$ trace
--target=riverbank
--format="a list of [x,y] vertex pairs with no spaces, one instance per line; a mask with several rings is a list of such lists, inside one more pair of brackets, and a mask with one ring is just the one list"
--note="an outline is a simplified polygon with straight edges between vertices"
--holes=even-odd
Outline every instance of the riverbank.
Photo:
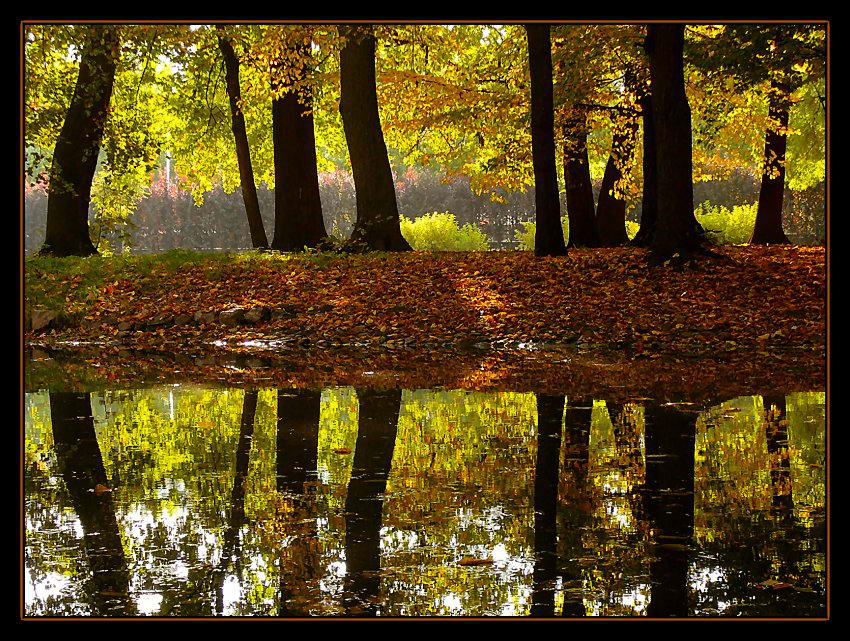
[[[202,359],[221,353],[285,360],[339,370],[373,371],[370,362],[381,362],[383,370],[401,372],[434,370],[457,373],[483,367],[485,372],[503,370],[495,378],[563,378],[567,362],[610,362],[605,377],[628,365],[642,377],[715,378],[706,370],[755,382],[760,378],[823,379],[825,346],[824,249],[801,247],[723,247],[722,258],[702,258],[696,265],[649,267],[642,249],[572,250],[566,258],[538,259],[526,252],[413,253],[369,256],[168,253],[159,256],[27,259],[25,269],[26,345],[54,352],[85,351],[106,354],[147,353]],[[353,384],[360,380],[347,374],[340,381]]]

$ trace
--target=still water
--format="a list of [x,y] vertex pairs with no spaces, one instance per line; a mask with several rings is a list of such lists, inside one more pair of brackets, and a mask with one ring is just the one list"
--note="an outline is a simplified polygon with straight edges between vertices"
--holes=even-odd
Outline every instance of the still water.
[[826,612],[825,476],[824,393],[740,397],[712,407],[638,399],[619,405],[596,399],[505,392],[240,389],[167,386],[149,389],[84,393],[38,391],[25,398],[25,613],[29,616],[281,616],[502,616],[575,617],[762,616],[823,617]]

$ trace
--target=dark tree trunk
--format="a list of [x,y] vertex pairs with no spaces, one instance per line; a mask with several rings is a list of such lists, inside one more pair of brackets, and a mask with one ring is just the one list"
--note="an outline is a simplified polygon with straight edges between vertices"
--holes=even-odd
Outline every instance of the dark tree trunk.
[[[312,95],[307,63],[310,53],[309,45],[301,44],[289,52],[296,57],[295,68],[290,70],[296,74],[294,85],[290,85],[282,96],[276,97],[272,103],[272,133],[274,148],[275,192],[275,226],[272,249],[283,251],[301,251],[306,247],[314,247],[327,236],[321,206],[316,155]],[[283,88],[276,79],[275,89]]]
[[668,257],[678,253],[689,253],[699,249],[703,241],[702,229],[694,216],[693,195],[691,114],[685,92],[683,52],[684,40],[684,24],[651,24],[648,28],[647,45],[652,85],[652,109],[655,128],[657,197],[657,218],[655,231],[649,247],[657,257]]
[[71,103],[55,146],[50,173],[45,242],[39,253],[60,256],[86,256],[98,253],[89,236],[88,215],[92,182],[95,172],[113,87],[120,42],[116,27],[104,26],[90,26],[90,34],[83,48],[78,77]]
[[642,137],[643,145],[642,169],[643,177],[641,215],[639,230],[631,242],[633,246],[648,247],[654,234],[657,220],[657,154],[655,140],[655,127],[651,91],[645,90],[638,101],[641,106],[642,115],[643,133]]
[[412,249],[402,235],[394,183],[381,126],[378,107],[375,66],[375,38],[371,26],[339,26],[339,34],[347,40],[340,53],[340,81],[341,85],[340,108],[355,186],[357,218],[350,241],[351,248],[378,251],[407,251]]
[[[242,192],[253,248],[268,248],[268,242],[263,223],[256,188],[244,116],[239,106],[241,95],[239,62],[229,38],[225,35],[218,35],[218,44],[224,60],[226,80],[226,87],[230,105],[232,130],[234,136]],[[216,25],[217,30],[223,31],[222,25]]]
[[596,219],[600,244],[602,246],[617,246],[626,244],[629,240],[625,225],[626,211],[626,202],[616,197],[613,192],[616,183],[623,178],[623,169],[629,167],[634,153],[638,125],[636,121],[630,121],[626,127],[625,131],[615,131],[612,142],[612,150],[606,165],[599,196],[596,213]]
[[532,599],[530,615],[534,617],[553,616],[555,607],[555,588],[554,584],[557,574],[557,538],[556,521],[558,502],[559,465],[564,396],[546,396],[537,394],[537,430],[538,438],[535,471],[534,500],[534,542],[535,560],[532,578]]
[[783,197],[785,185],[785,160],[790,106],[788,89],[773,80],[770,87],[769,108],[769,117],[771,124],[766,133],[765,148],[760,191],[755,225],[750,244],[788,244],[789,241],[782,228],[782,219]]
[[[564,497],[564,514],[565,522],[562,528],[562,558],[575,559],[585,555],[582,534],[588,524],[590,513],[588,490],[589,438],[593,407],[593,398],[570,398],[565,408],[564,417],[564,464],[561,474],[566,480],[567,491]],[[563,617],[586,617],[586,610],[582,598],[572,591],[565,593],[562,613]],[[582,567],[573,561],[564,567],[562,574],[565,589],[582,588]]]
[[316,480],[317,471],[321,394],[320,390],[279,390],[277,398],[277,485],[278,491],[296,494],[304,494],[306,482]]
[[568,247],[594,247],[599,245],[599,238],[594,211],[593,189],[590,175],[587,145],[587,136],[586,113],[570,119],[564,127],[566,141],[563,150],[564,172],[569,230]]
[[[59,469],[72,504],[83,529],[83,546],[92,573],[86,591],[90,594],[97,616],[133,616],[134,607],[129,594],[130,578],[108,480],[96,436],[89,393],[63,393],[51,392],[49,396],[54,444]],[[105,491],[97,489],[98,484],[109,489]]]
[[287,498],[299,517],[287,557],[281,560],[279,616],[284,617],[303,616],[307,614],[299,604],[296,593],[305,589],[318,573],[318,564],[314,542],[317,536],[317,526],[311,504],[310,484],[318,479],[318,446],[321,399],[321,390],[278,390],[277,403],[277,490],[288,494]]
[[224,583],[227,571],[231,564],[235,562],[239,555],[239,533],[246,520],[245,509],[245,502],[246,484],[249,468],[250,454],[253,436],[258,394],[257,390],[246,390],[244,398],[236,456],[233,486],[231,492],[231,505],[228,525],[223,538],[222,553],[217,570],[218,576],[216,595],[216,610],[220,616],[223,612],[224,602]]
[[645,433],[647,508],[656,537],[654,558],[650,563],[651,598],[647,611],[649,617],[686,617],[689,612],[689,584],[688,580],[689,552],[688,547],[692,541],[694,520],[694,450],[697,413],[652,403],[645,406]]
[[536,228],[535,237],[535,256],[562,256],[567,254],[560,217],[554,135],[553,84],[550,33],[549,25],[541,24],[525,25],[527,31],[531,88],[531,118],[532,150],[535,185]]
[[345,590],[350,596],[346,604],[348,610],[357,607],[364,611],[362,616],[375,616],[375,598],[379,595],[380,581],[380,533],[384,494],[390,471],[397,432],[402,390],[379,391],[359,389],[357,393],[359,401],[358,432],[351,475],[345,505],[345,551],[346,565]]

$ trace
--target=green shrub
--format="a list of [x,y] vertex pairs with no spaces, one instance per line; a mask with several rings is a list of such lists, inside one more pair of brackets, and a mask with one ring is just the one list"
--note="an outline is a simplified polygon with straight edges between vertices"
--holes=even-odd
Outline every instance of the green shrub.
[[400,221],[402,234],[415,250],[438,251],[462,251],[487,250],[489,247],[486,235],[476,225],[468,224],[459,227],[455,216],[448,212],[441,213],[435,212],[412,220],[402,216]]
[[703,227],[712,241],[717,244],[743,244],[748,243],[753,231],[757,209],[757,203],[735,206],[731,210],[722,206],[713,206],[707,201],[700,204],[695,210],[696,219]]

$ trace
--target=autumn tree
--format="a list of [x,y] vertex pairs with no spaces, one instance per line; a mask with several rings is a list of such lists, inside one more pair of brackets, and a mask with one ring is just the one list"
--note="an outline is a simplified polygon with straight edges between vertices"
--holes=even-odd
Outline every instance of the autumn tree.
[[224,62],[226,77],[226,88],[230,106],[232,128],[235,144],[240,178],[240,182],[252,243],[255,248],[268,248],[268,242],[262,219],[257,193],[244,115],[241,108],[240,65],[231,40],[227,33],[226,28],[217,24],[218,36],[218,43]]
[[544,24],[531,24],[526,26],[531,84],[531,116],[532,150],[534,171],[536,215],[535,250],[536,256],[561,256],[567,253],[561,226],[555,154],[551,43],[549,26]]
[[346,39],[340,53],[340,108],[356,191],[357,220],[351,238],[351,246],[360,246],[377,251],[406,251],[412,249],[401,233],[399,215],[393,179],[379,117],[376,82],[375,63],[376,40],[372,26],[346,26],[339,26],[340,36]]
[[300,28],[288,28],[276,34],[284,41],[284,49],[280,58],[274,57],[272,64],[272,135],[274,146],[275,192],[275,230],[271,248],[284,251],[297,251],[307,247],[314,247],[327,236],[323,218],[319,190],[312,99],[310,33]]
[[59,256],[85,256],[97,253],[89,235],[88,216],[91,190],[113,88],[120,44],[119,30],[115,27],[107,25],[94,25],[85,28],[79,71],[73,95],[54,149],[49,181],[49,192],[45,241],[40,253]]
[[646,46],[650,66],[653,136],[655,147],[655,186],[657,198],[656,224],[649,246],[655,256],[668,257],[678,253],[690,253],[701,247],[704,234],[694,215],[691,125],[690,109],[685,91],[683,50],[685,24],[652,24],[648,27]]

